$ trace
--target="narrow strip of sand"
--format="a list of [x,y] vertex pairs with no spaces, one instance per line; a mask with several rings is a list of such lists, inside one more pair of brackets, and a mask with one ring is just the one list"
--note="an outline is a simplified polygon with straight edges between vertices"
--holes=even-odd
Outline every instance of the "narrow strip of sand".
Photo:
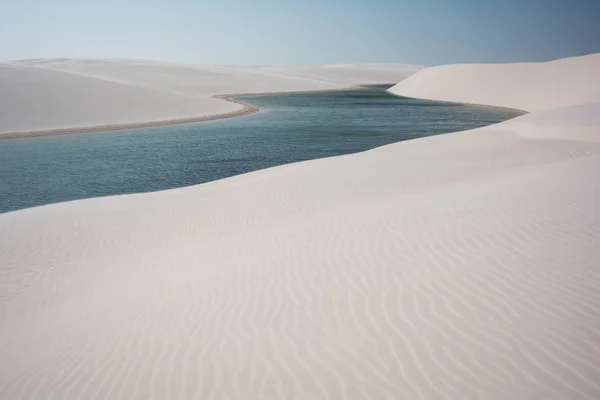
[[314,93],[344,91],[363,89],[368,89],[369,85],[354,85],[346,88],[299,91],[286,91],[254,93],[223,94],[211,96],[214,98],[227,101],[244,106],[240,110],[227,113],[185,118],[123,124],[116,124],[96,126],[41,130],[37,131],[15,132],[0,134],[0,140],[15,139],[49,136],[98,132],[106,132],[132,129],[196,123],[238,117],[245,116],[256,113],[260,111],[260,107],[251,104],[242,100],[237,97],[252,96],[277,95],[307,93]]
[[239,95],[230,95],[220,96],[218,95],[214,97],[242,105],[243,109],[226,113],[204,116],[156,121],[143,122],[124,124],[95,126],[45,130],[25,132],[17,132],[0,134],[0,140],[38,137],[47,136],[61,135],[85,133],[123,130],[141,128],[165,126],[203,122],[249,115],[258,112],[261,108],[239,100],[233,100]]

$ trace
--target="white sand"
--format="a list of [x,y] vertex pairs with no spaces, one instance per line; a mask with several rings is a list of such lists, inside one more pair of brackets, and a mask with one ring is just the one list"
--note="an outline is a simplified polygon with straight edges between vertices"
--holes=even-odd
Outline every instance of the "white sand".
[[201,120],[211,116],[229,116],[242,110],[243,106],[211,97],[222,94],[339,89],[362,83],[394,83],[417,71],[421,67],[398,64],[367,64],[351,66],[279,67],[190,66],[146,61],[61,59],[57,60],[40,60],[0,63],[0,134],[25,133],[96,127],[116,128],[120,125],[142,124],[187,119]]
[[[457,399],[596,399],[600,397],[600,143],[600,104],[589,104],[552,111],[540,111],[491,127],[394,144],[363,153],[282,166],[183,189],[79,201],[0,214],[0,399]],[[598,71],[597,56],[561,61],[562,75],[577,84],[582,64]],[[529,83],[515,66],[494,67],[507,88],[520,88]],[[470,90],[473,67],[466,66],[444,76]],[[533,94],[513,89],[513,107],[525,105]],[[537,87],[540,104],[556,91],[552,82]],[[424,73],[416,75],[411,84],[433,94]],[[535,64],[536,76],[543,76],[557,64]],[[564,93],[565,107],[580,102],[576,92]],[[490,102],[509,100],[508,89]],[[591,99],[581,85],[581,99],[600,102],[600,98]],[[478,101],[476,89],[465,100]],[[544,108],[530,101],[528,109]],[[436,88],[445,80],[431,81]]]
[[426,68],[395,86],[389,91],[403,96],[439,100],[481,104],[520,109],[528,111],[534,111],[596,102],[600,100],[600,53],[585,56],[562,59],[546,63],[537,63],[450,65]]

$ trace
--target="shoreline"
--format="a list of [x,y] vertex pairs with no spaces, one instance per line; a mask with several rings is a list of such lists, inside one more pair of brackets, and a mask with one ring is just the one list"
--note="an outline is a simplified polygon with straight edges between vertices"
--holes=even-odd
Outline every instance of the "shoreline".
[[155,127],[212,121],[213,120],[224,119],[249,115],[258,112],[260,108],[244,102],[233,100],[231,98],[237,95],[226,95],[225,97],[211,96],[214,98],[218,98],[244,106],[241,110],[233,111],[226,113],[184,118],[143,122],[138,122],[123,124],[112,124],[86,127],[66,128],[21,132],[15,132],[4,134],[0,134],[0,140],[4,140],[50,136],[114,131],[142,128]]
[[261,108],[246,102],[239,100],[234,100],[235,97],[278,95],[287,94],[314,93],[338,91],[344,91],[360,89],[368,89],[370,85],[354,85],[346,88],[326,89],[320,89],[304,91],[260,92],[258,93],[242,93],[213,95],[211,98],[232,102],[243,106],[243,108],[239,110],[226,113],[194,117],[179,118],[175,119],[141,122],[137,122],[122,124],[110,124],[85,127],[63,128],[31,131],[13,132],[4,134],[0,134],[0,140],[18,139],[51,136],[115,131],[133,129],[165,126],[204,122],[246,116],[259,112]]

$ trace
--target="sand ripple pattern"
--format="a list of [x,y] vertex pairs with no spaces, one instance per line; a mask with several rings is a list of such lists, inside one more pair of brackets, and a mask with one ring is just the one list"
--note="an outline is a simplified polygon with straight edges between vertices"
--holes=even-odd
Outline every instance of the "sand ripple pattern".
[[[600,189],[596,176],[600,168],[600,144],[582,141],[525,139],[508,128],[493,128],[382,147],[366,153],[289,165],[189,188],[151,194],[82,201],[0,215],[0,399],[261,399],[599,399],[600,391]],[[475,138],[481,134],[490,135],[485,142]]]

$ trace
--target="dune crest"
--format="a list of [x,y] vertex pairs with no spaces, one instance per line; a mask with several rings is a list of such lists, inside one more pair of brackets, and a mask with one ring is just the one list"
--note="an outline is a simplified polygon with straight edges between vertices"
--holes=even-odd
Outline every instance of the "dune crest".
[[486,128],[402,142],[361,153],[281,166],[192,187],[147,194],[119,196],[43,206],[0,215],[0,399],[137,399],[160,398],[211,399],[596,399],[600,397],[600,186],[596,183],[600,164],[600,97],[592,97],[595,80],[582,85],[579,72],[596,68],[597,56],[536,65],[539,76],[529,89],[551,87],[556,76],[571,76],[574,86],[560,85],[563,97],[518,90],[533,67],[527,64],[494,66],[496,91],[485,92],[486,78],[467,86],[474,67],[448,66],[420,72],[392,91],[406,95],[485,103],[534,110],[531,114]]

